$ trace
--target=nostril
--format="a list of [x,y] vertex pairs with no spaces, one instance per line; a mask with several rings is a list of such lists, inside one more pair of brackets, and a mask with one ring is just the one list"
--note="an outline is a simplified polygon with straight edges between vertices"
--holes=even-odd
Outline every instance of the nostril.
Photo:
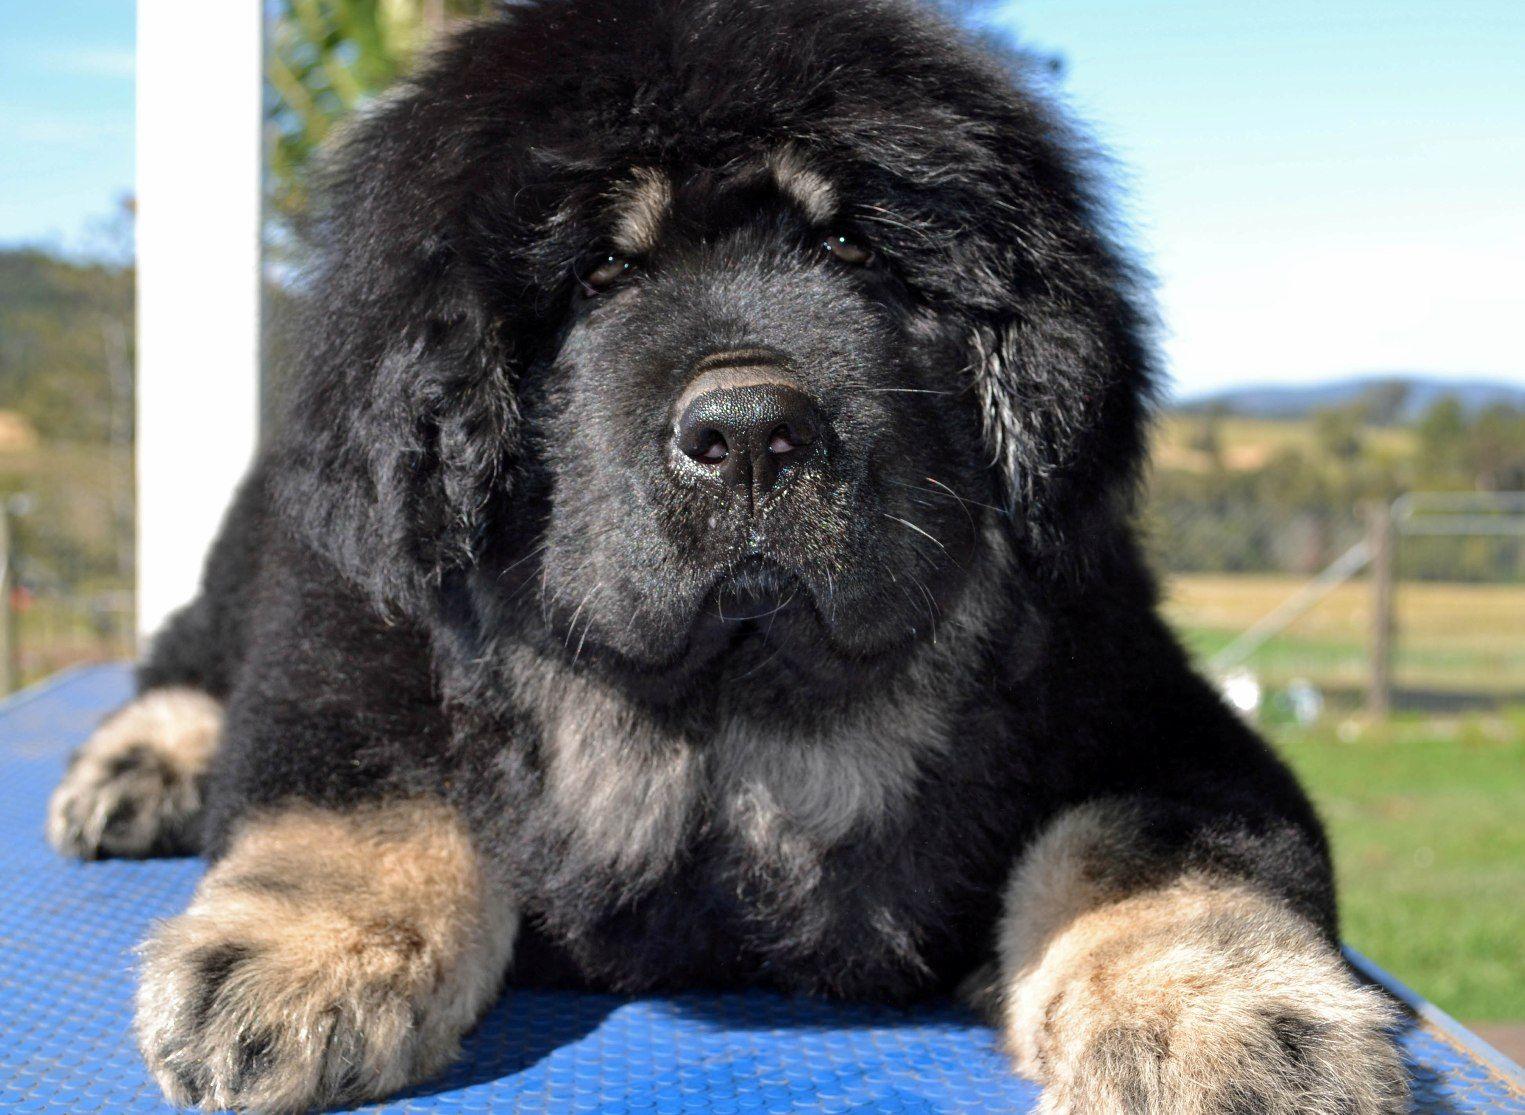
[[784,455],[806,447],[814,441],[814,431],[807,422],[800,423],[783,423],[774,428],[769,437],[768,446],[769,452],[775,455]]
[[709,464],[721,464],[730,456],[730,448],[723,434],[717,430],[709,429],[700,432],[691,446],[686,448],[687,455],[699,462]]

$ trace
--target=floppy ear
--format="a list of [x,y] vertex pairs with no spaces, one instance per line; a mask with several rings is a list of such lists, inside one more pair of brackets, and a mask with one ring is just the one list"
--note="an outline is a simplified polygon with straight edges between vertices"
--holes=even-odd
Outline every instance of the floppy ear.
[[458,248],[474,140],[465,127],[440,118],[446,107],[414,89],[384,105],[352,127],[325,177],[322,208],[308,228],[317,266],[303,287],[293,347],[296,355],[274,448],[277,507],[309,543],[336,562],[342,571],[386,606],[415,602],[434,592],[451,570],[468,563],[492,500],[508,492],[518,447],[516,320],[488,305]]
[[988,453],[997,471],[1009,519],[1025,551],[1043,555],[1037,566],[1040,571],[1069,573],[1051,561],[1056,554],[1086,555],[1099,536],[1117,528],[1130,514],[1144,451],[1146,413],[1150,396],[1147,356],[1132,309],[1122,291],[1103,287],[1075,299],[1051,298],[1040,291],[1026,295],[1015,315],[1001,322],[975,324],[971,329],[972,366]]
[[1093,201],[1083,173],[1071,162],[1075,141],[1029,107],[1026,141],[1012,137],[1007,148],[1026,156],[987,163],[984,196],[990,198],[977,226],[988,230],[979,257],[963,263],[964,272],[978,277],[978,316],[969,323],[970,360],[990,458],[997,470],[1014,531],[1040,574],[1084,572],[1069,557],[1087,563],[1121,536],[1132,509],[1145,449],[1148,416],[1154,392],[1150,329],[1152,317],[1136,271],[1110,238],[1100,205]]

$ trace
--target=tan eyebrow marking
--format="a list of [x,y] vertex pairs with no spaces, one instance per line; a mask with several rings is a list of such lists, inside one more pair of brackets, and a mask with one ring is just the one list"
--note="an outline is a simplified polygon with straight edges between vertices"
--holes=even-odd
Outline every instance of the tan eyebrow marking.
[[799,151],[793,147],[784,147],[772,153],[768,159],[768,165],[780,189],[798,204],[812,221],[819,224],[829,223],[838,213],[838,199],[835,187],[825,178],[807,165]]
[[655,248],[673,201],[672,186],[667,176],[661,171],[650,168],[635,168],[632,179],[617,190],[615,203],[617,218],[613,236],[614,243],[618,250],[627,255],[643,255]]

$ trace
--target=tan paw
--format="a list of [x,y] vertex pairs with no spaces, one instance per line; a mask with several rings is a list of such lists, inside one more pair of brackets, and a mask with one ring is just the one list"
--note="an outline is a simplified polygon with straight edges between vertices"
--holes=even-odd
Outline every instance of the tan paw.
[[145,946],[137,1012],[138,1042],[150,1069],[174,1104],[245,1110],[296,1111],[379,1098],[441,1070],[456,1055],[460,1039],[495,994],[511,949],[517,919],[486,883],[470,844],[441,811],[405,805],[342,815],[308,810],[266,818],[246,827],[228,856],[213,869],[188,912],[162,926]]
[[1052,1115],[1127,1113],[1298,1115],[1374,1115],[1405,1110],[1407,1088],[1396,1049],[1387,1032],[1394,1014],[1378,994],[1358,986],[1337,955],[1307,923],[1272,900],[1239,888],[1184,882],[1165,890],[1136,896],[1082,915],[1048,943],[1039,961],[1018,976],[1006,994],[1006,1033],[1021,1070],[1046,1085],[1040,1110]]
[[49,801],[47,839],[61,853],[87,859],[114,856],[132,857],[189,853],[196,851],[196,829],[202,806],[202,781],[222,728],[222,708],[214,698],[195,689],[177,688],[148,691],[111,716],[74,755],[64,777]]

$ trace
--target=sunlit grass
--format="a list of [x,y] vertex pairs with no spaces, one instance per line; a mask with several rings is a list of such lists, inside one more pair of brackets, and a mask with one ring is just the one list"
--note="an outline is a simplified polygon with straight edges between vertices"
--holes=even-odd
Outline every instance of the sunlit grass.
[[1309,730],[1286,729],[1278,733],[1278,748],[1302,777],[1328,825],[1342,897],[1343,930],[1346,940],[1449,1012],[1467,1020],[1525,1019],[1525,713],[1503,716],[1437,719],[1406,717],[1378,729],[1350,719]]

